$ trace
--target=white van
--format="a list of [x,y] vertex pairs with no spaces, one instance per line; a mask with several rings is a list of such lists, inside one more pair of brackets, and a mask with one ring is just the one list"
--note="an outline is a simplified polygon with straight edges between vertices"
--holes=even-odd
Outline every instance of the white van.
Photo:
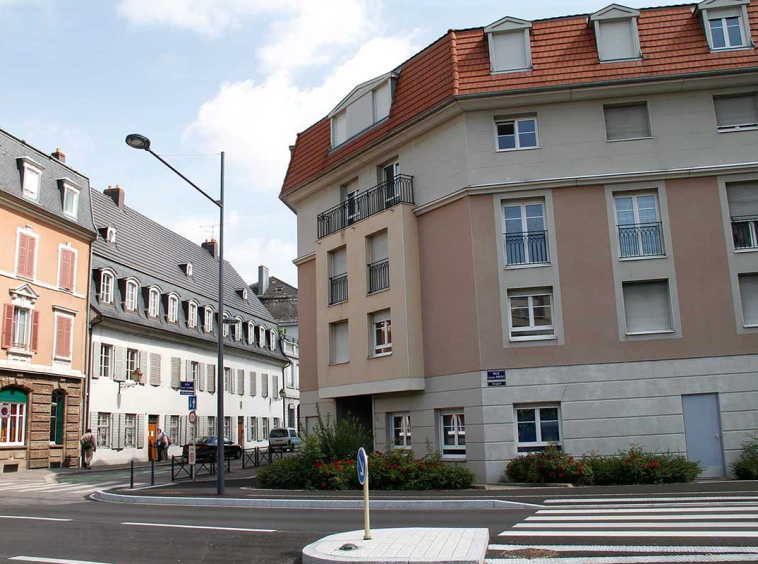
[[279,448],[286,450],[293,451],[299,447],[302,441],[296,429],[292,428],[273,428],[269,434],[269,443],[270,447]]

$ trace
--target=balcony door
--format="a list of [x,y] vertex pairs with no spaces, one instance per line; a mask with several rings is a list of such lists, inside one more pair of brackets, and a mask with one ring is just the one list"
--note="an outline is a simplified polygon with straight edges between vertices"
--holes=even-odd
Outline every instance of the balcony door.
[[506,264],[510,266],[548,263],[548,258],[544,211],[544,203],[539,202],[506,204],[504,207]]
[[651,193],[645,194],[633,194],[615,197],[614,199],[619,240],[620,258],[659,256],[664,255],[662,241],[660,217],[656,195]]
[[380,182],[384,187],[384,197],[385,203],[389,206],[394,205],[400,198],[401,193],[400,188],[400,162],[396,161],[383,165],[380,169]]

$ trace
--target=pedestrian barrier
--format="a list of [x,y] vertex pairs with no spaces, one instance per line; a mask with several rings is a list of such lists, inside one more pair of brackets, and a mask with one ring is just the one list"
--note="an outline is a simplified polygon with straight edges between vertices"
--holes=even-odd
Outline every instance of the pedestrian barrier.
[[255,447],[251,449],[244,449],[242,453],[242,468],[244,469],[249,467],[256,468],[265,463],[271,463],[276,459],[282,459],[284,455],[284,447],[268,447]]
[[[192,470],[188,458],[183,455],[177,456],[172,454],[171,461],[171,480],[175,481],[183,479],[192,479]],[[215,475],[217,463],[215,458],[204,458],[196,460],[194,477]],[[224,466],[227,474],[231,474],[231,465],[232,455],[225,456]]]

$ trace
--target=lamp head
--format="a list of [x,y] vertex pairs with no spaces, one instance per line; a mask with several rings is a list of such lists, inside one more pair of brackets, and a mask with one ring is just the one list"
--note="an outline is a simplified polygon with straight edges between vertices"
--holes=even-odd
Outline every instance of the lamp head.
[[128,134],[125,140],[127,145],[135,149],[146,150],[150,149],[150,140],[146,137],[142,135],[138,134]]

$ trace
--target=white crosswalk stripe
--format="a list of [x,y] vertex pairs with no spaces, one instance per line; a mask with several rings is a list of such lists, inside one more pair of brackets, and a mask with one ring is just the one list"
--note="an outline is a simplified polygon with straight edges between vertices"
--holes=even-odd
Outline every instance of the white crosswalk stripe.
[[29,497],[37,495],[42,495],[46,496],[51,494],[60,495],[64,495],[75,494],[77,497],[100,490],[116,487],[125,487],[130,484],[120,481],[110,481],[90,482],[78,481],[58,483],[22,481],[14,482],[10,483],[4,482],[0,486],[0,492],[7,496],[18,495]]

